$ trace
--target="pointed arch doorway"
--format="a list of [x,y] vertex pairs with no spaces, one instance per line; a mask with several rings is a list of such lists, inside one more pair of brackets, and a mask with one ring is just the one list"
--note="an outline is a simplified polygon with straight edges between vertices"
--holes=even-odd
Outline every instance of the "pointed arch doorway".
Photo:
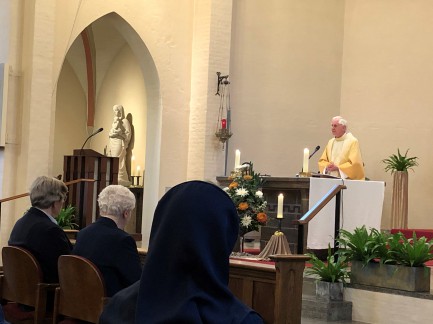
[[[71,154],[72,150],[80,147],[87,136],[102,126],[105,131],[91,138],[89,147],[101,153],[105,151],[108,156],[108,133],[111,126],[113,115],[112,106],[118,104],[123,104],[126,116],[132,125],[133,135],[128,150],[126,162],[128,173],[137,173],[140,166],[141,183],[143,187],[142,224],[141,228],[143,247],[147,246],[154,209],[158,201],[161,130],[161,113],[160,84],[155,63],[143,40],[126,20],[114,12],[101,17],[89,24],[72,43],[64,59],[57,86],[56,113],[53,167],[54,172],[63,171],[63,156]],[[131,165],[132,155],[136,158]]]

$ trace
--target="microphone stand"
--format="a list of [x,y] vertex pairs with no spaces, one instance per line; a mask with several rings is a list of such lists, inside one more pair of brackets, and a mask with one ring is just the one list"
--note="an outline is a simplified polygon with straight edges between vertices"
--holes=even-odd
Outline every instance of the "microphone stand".
[[311,159],[311,158],[320,148],[320,146],[317,146],[314,151],[310,154],[309,159]]
[[89,136],[87,138],[83,144],[80,150],[80,154],[79,154],[81,157],[83,150],[83,149],[88,140],[95,135],[103,131],[103,128],[99,128],[98,130],[93,133]]

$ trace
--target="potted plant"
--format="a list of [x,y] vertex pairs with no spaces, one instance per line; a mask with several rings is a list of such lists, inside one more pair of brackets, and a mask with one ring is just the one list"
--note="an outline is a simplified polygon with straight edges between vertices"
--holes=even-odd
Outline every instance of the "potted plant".
[[75,222],[76,220],[76,207],[75,207],[70,204],[66,207],[61,209],[59,214],[56,219],[56,220],[58,224],[65,232],[70,239],[75,239],[78,227],[79,227],[77,223]]
[[391,215],[391,228],[408,228],[408,171],[410,168],[413,172],[413,167],[418,166],[418,157],[407,157],[409,148],[403,156],[398,149],[397,154],[393,154],[381,161],[385,164],[385,171],[390,172],[393,176],[393,189]]
[[308,253],[307,256],[310,257],[309,263],[311,263],[311,267],[309,267],[304,271],[308,275],[312,275],[319,280],[316,281],[316,297],[323,298],[330,300],[343,300],[343,286],[348,275],[349,265],[346,256],[342,255],[336,255],[332,253],[330,245],[328,243],[328,254],[325,262],[321,260],[313,253]]
[[417,238],[415,231],[412,238],[408,239],[400,232],[390,236],[388,240],[389,247],[388,250],[388,259],[386,263],[400,264],[409,267],[425,267],[425,262],[433,260],[433,255],[432,250],[433,242],[432,240],[428,241],[424,236]]
[[344,255],[350,261],[358,261],[364,265],[375,260],[385,253],[386,245],[386,234],[382,233],[375,229],[367,230],[365,226],[361,226],[363,227],[357,228],[352,232],[340,228],[339,236],[337,240],[341,248],[338,252],[339,255]]
[[376,229],[371,229],[369,233],[364,226],[361,228],[356,228],[353,233],[341,229],[338,241],[341,247],[338,253],[347,257],[351,264],[350,275],[350,282],[353,284],[359,284],[383,287],[387,288],[411,291],[430,291],[430,268],[425,266],[425,262],[433,259],[432,249],[433,241],[428,242],[425,237],[417,238],[415,232],[412,238],[408,239],[401,233],[390,234],[385,232],[381,232]]

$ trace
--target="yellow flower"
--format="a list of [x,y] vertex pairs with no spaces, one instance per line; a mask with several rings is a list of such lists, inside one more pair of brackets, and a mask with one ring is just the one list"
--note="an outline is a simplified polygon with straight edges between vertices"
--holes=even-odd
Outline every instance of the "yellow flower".
[[245,180],[252,180],[253,177],[250,175],[244,175],[243,178]]
[[257,214],[257,220],[261,223],[266,223],[267,219],[267,215],[265,213],[261,212]]
[[238,187],[238,183],[237,182],[233,182],[229,184],[229,189],[232,189]]
[[249,206],[248,203],[244,202],[242,202],[238,205],[238,209],[240,210],[244,210],[248,209]]

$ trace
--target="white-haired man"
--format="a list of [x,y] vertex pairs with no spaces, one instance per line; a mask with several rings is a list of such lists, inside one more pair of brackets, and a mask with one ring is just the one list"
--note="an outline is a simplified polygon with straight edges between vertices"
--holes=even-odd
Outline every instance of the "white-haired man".
[[331,130],[334,137],[330,139],[318,163],[320,172],[345,179],[358,180],[365,180],[364,167],[361,154],[358,140],[349,132],[347,132],[347,121],[340,116],[336,116],[332,118],[331,125]]
[[98,196],[98,201],[100,216],[94,223],[84,228],[78,233],[76,244],[73,250],[73,254],[87,258],[95,264],[101,272],[104,278],[108,296],[110,297],[120,290],[129,286],[140,279],[141,273],[141,265],[135,241],[124,229],[128,221],[135,206],[136,202],[134,195],[129,189],[120,185],[110,185],[103,189]]

